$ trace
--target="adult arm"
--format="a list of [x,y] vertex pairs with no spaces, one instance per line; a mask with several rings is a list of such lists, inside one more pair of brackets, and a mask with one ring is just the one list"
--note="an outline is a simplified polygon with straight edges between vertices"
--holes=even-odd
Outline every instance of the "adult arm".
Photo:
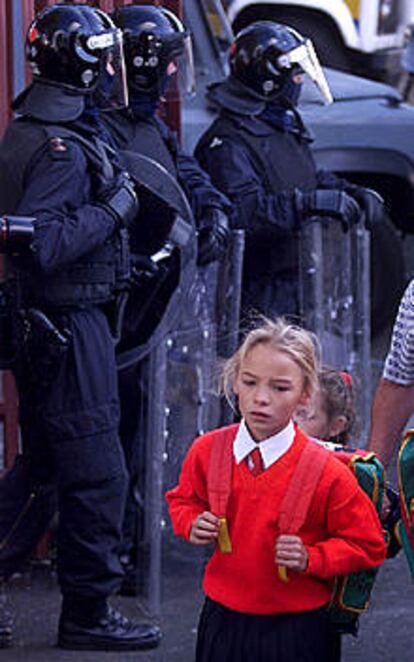
[[400,440],[402,431],[414,409],[414,384],[409,386],[394,383],[382,378],[375,393],[372,409],[371,422],[371,428],[368,449],[376,453],[385,468],[388,466],[396,447]]
[[230,212],[231,204],[227,197],[218,189],[213,185],[209,176],[200,166],[196,158],[186,153],[180,145],[175,134],[164,121],[156,117],[156,121],[162,136],[166,143],[175,161],[176,165],[179,183],[183,188],[188,198],[196,220],[204,213],[207,208],[215,207],[221,209],[226,213]]
[[227,214],[231,208],[231,203],[227,197],[218,189],[214,186],[209,176],[200,166],[195,158],[186,154],[180,149],[177,150],[177,160],[178,178],[186,193],[189,198],[194,214],[196,218],[201,217],[207,208],[214,207],[221,209]]
[[34,157],[26,174],[24,192],[16,213],[36,217],[32,246],[35,261],[43,272],[49,273],[66,266],[97,248],[114,232],[116,225],[114,217],[106,210],[91,201],[90,177],[85,156],[79,146],[71,142],[64,158],[55,158],[49,145],[45,145]]
[[377,453],[384,466],[388,465],[398,441],[402,430],[414,410],[414,280],[412,280],[406,289],[402,298],[393,330],[390,348],[385,363],[383,375],[376,392],[373,403],[371,421],[371,428],[368,448]]

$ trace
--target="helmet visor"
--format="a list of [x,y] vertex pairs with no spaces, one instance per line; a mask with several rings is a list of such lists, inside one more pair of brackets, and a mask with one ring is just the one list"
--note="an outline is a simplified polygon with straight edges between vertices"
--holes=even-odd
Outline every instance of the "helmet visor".
[[178,77],[180,90],[190,97],[195,95],[196,89],[195,76],[194,59],[191,38],[189,34],[187,34],[184,39],[184,48],[177,66],[178,66]]
[[94,91],[94,98],[97,106],[103,110],[110,110],[118,108],[125,108],[128,104],[128,93],[122,36],[121,30],[117,30],[112,32],[98,35],[93,35],[88,38],[87,43],[88,50],[93,53],[95,49],[100,52],[101,67],[101,71],[97,85]]
[[278,60],[279,66],[289,68],[295,66],[299,66],[311,79],[317,87],[325,102],[329,104],[333,102],[333,97],[326,78],[318,59],[316,52],[310,39],[306,39],[304,43],[292,50],[279,56]]
[[173,87],[182,94],[189,96],[194,96],[196,87],[195,82],[195,75],[194,60],[191,37],[178,17],[172,12],[165,8],[162,9],[163,14],[170,22],[174,30],[174,34],[169,37],[164,37],[167,49],[171,55],[171,64],[167,73],[168,76],[175,75],[176,83]]

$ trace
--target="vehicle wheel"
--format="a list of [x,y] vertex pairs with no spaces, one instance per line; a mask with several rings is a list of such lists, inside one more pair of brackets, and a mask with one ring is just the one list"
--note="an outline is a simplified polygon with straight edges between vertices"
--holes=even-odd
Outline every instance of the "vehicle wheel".
[[371,236],[371,320],[372,337],[376,335],[388,325],[393,323],[397,312],[400,299],[406,284],[406,276],[403,249],[401,240],[394,226],[389,218],[385,218],[383,223],[374,226]]
[[235,33],[247,24],[256,20],[273,20],[290,26],[298,30],[302,35],[310,38],[314,45],[321,63],[332,68],[346,71],[350,71],[351,64],[342,41],[336,30],[335,26],[321,14],[317,16],[313,13],[304,11],[299,12],[291,8],[285,8],[281,7],[275,11],[269,12],[267,7],[263,15],[256,10],[254,14],[246,14],[244,19],[238,24],[237,18],[234,24]]

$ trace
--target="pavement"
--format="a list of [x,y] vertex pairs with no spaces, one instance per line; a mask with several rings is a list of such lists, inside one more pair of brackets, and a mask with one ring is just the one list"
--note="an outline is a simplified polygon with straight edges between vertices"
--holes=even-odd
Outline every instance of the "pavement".
[[[46,564],[34,566],[26,573],[13,579],[9,593],[15,615],[15,647],[0,652],[0,661],[15,662],[19,661],[48,662],[127,662],[131,660],[146,662],[193,662],[198,615],[202,602],[201,582],[202,562],[181,561],[163,569],[161,613],[157,621],[165,634],[158,650],[126,653],[94,652],[76,652],[59,650],[55,645],[60,599],[55,573],[52,567]],[[344,637],[342,662],[412,662],[414,646],[414,583],[410,576],[405,557],[400,553],[395,559],[386,561],[379,572],[368,612],[361,616],[358,638]],[[112,601],[130,618],[145,620],[145,606],[135,598],[117,598]]]
[[[56,646],[56,636],[60,605],[60,597],[55,571],[52,562],[32,563],[24,573],[13,578],[8,592],[15,618],[15,641],[13,649],[0,650],[0,661],[67,662],[126,662],[193,662],[198,618],[203,599],[201,588],[201,580],[205,557],[186,552],[184,543],[181,552],[172,559],[170,554],[163,554],[160,607],[157,618],[148,617],[147,602],[141,599],[116,597],[112,602],[126,615],[133,619],[157,621],[163,632],[163,639],[159,648],[154,651],[122,653],[98,652],[75,652],[59,650]],[[414,653],[414,582],[410,575],[405,557],[400,553],[395,559],[386,561],[380,570],[373,593],[369,610],[361,616],[358,638],[347,636],[343,638],[342,662],[412,662]],[[390,328],[377,341],[373,352],[374,386],[379,377],[384,354],[389,342]],[[395,461],[391,468],[389,477],[392,483],[396,484]],[[410,423],[414,428],[414,416]]]

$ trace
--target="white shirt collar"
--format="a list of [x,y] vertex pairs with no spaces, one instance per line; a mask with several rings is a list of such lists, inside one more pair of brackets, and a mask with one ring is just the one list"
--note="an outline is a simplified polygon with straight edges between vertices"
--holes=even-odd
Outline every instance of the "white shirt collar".
[[266,469],[279,459],[289,449],[293,442],[295,435],[295,428],[291,420],[286,427],[276,434],[264,440],[257,444],[251,436],[243,418],[234,441],[233,450],[234,456],[237,464],[243,461],[251,452],[255,448],[259,449],[263,463],[264,468]]

